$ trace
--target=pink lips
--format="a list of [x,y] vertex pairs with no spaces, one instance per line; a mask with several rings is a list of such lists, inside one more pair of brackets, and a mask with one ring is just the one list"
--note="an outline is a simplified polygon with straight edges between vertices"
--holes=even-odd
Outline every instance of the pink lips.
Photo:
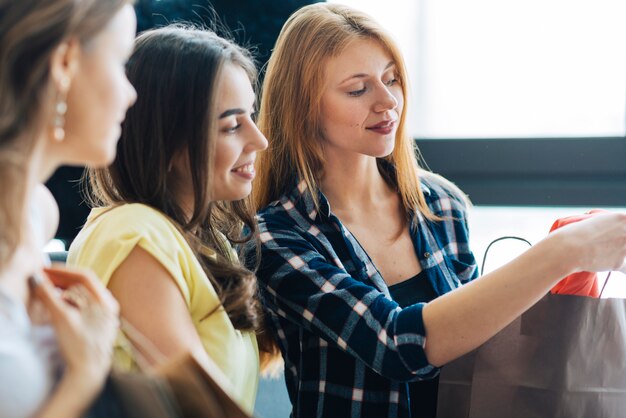
[[394,120],[385,120],[375,125],[365,128],[367,129],[378,133],[383,135],[387,135],[394,131],[393,130],[395,126],[396,121]]

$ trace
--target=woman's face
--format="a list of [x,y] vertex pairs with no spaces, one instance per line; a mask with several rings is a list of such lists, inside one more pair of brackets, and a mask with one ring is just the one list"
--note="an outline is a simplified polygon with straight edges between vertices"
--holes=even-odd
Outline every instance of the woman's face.
[[403,94],[395,64],[391,56],[377,41],[369,39],[358,39],[349,44],[338,56],[329,59],[325,68],[326,81],[321,102],[321,122],[325,153],[333,152],[362,154],[375,157],[382,157],[388,155],[393,151],[396,131],[403,105]]
[[127,110],[136,101],[136,92],[126,77],[125,64],[132,51],[136,28],[136,19],[133,7],[126,4],[113,18],[104,30],[82,48],[79,56],[77,69],[71,83],[67,98],[67,110],[65,126],[66,137],[59,145],[67,163],[84,164],[91,166],[103,166],[113,162],[116,151],[116,145],[121,133],[120,125],[124,118]]
[[257,151],[265,150],[268,144],[266,139],[258,129],[252,118],[254,112],[255,96],[247,73],[239,66],[227,63],[223,69],[217,92],[218,108],[218,133],[215,146],[215,156],[211,200],[233,201],[242,199],[250,194],[255,173],[254,166]]

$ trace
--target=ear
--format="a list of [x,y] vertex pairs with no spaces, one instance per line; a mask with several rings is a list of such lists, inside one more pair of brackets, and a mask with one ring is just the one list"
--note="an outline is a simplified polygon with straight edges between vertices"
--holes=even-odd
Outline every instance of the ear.
[[56,89],[61,92],[66,93],[69,89],[72,80],[78,71],[81,53],[81,46],[78,38],[71,38],[61,43],[54,51],[50,60],[50,68],[51,80],[55,85]]

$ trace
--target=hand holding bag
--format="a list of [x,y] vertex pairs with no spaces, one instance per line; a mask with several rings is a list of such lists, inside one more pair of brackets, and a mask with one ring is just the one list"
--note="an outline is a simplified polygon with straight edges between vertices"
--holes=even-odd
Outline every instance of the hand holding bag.
[[[598,277],[597,273],[583,271],[572,274],[563,279],[552,288],[551,294],[565,294],[583,296],[588,296],[598,298],[601,293],[598,281]],[[550,232],[568,224],[578,222],[600,213],[607,213],[603,210],[595,209],[581,215],[570,216],[556,220],[550,229]]]
[[583,296],[548,294],[522,315],[477,349],[443,367],[440,375],[437,416],[442,418],[467,417],[485,418],[494,417],[527,418],[543,417],[582,418],[593,417],[620,418],[626,415],[626,299],[602,299]]

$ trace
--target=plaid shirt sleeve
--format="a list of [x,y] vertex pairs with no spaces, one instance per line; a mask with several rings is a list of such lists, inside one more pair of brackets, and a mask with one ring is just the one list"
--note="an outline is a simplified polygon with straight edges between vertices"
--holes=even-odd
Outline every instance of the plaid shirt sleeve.
[[316,237],[315,226],[304,232],[283,210],[279,217],[268,212],[260,218],[261,260],[258,276],[266,307],[276,314],[316,335],[359,359],[380,375],[398,381],[409,381],[430,378],[438,373],[438,369],[428,363],[424,350],[426,338],[422,315],[423,304],[416,304],[403,309],[374,287],[350,276],[338,259],[330,260]]

